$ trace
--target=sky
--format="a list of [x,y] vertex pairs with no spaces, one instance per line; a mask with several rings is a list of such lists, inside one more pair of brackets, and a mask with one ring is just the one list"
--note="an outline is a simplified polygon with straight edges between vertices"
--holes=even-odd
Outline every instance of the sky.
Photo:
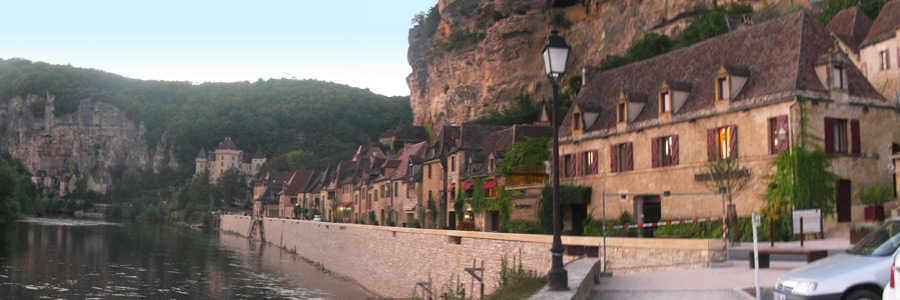
[[165,0],[143,1],[102,0],[56,1],[28,0],[24,1],[4,1],[0,21],[0,59],[19,58],[56,64],[70,64],[76,67],[97,69],[137,79],[167,80],[196,82],[229,82],[276,78],[316,79],[369,89],[376,93],[391,96],[410,94],[405,79],[412,70],[407,61],[408,33],[413,15],[435,5],[437,0],[371,0],[319,1],[305,0],[283,1],[219,1]]

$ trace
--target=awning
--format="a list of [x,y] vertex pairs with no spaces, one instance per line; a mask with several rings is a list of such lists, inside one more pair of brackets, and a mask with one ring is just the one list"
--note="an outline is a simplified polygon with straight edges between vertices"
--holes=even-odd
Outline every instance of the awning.
[[338,204],[338,207],[351,207],[351,202],[342,202]]
[[416,205],[407,205],[403,206],[404,211],[415,211],[416,209]]
[[451,192],[453,189],[454,191],[455,185],[456,184],[452,184],[448,187],[447,192]]
[[472,187],[473,183],[474,182],[468,182],[463,185],[462,190],[466,191],[468,190]]
[[489,190],[495,187],[497,183],[497,180],[495,179],[490,179],[492,180],[489,180],[483,185],[482,189]]

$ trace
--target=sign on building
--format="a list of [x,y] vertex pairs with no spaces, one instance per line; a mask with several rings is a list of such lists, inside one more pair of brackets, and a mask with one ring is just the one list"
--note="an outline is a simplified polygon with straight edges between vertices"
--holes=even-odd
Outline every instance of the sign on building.
[[821,233],[821,209],[810,209],[808,210],[793,210],[793,234],[800,234],[800,221],[802,216],[803,222],[803,233]]

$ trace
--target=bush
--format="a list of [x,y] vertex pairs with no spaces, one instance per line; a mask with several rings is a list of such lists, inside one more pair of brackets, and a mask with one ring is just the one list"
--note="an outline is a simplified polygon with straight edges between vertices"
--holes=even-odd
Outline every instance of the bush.
[[514,233],[527,232],[537,234],[549,234],[544,231],[539,221],[523,220],[511,220],[506,224],[501,224],[500,232]]
[[566,18],[564,14],[561,12],[555,14],[552,18],[552,24],[559,27],[568,28],[572,25],[572,22]]
[[878,186],[873,186],[868,188],[857,193],[857,197],[859,198],[861,204],[871,206],[882,206],[891,199],[892,191],[889,189],[884,187]]

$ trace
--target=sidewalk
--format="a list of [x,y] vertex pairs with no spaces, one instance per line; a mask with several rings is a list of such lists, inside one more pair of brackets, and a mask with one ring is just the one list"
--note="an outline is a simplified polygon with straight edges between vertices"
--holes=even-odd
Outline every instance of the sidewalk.
[[[749,296],[736,290],[755,287],[755,279],[754,270],[747,267],[746,262],[736,261],[727,267],[668,271],[650,273],[626,275],[601,278],[600,283],[594,286],[594,299],[743,299],[753,299]],[[760,282],[762,287],[771,290],[780,275],[792,269],[805,265],[805,262],[771,262],[771,269],[760,269]]]

